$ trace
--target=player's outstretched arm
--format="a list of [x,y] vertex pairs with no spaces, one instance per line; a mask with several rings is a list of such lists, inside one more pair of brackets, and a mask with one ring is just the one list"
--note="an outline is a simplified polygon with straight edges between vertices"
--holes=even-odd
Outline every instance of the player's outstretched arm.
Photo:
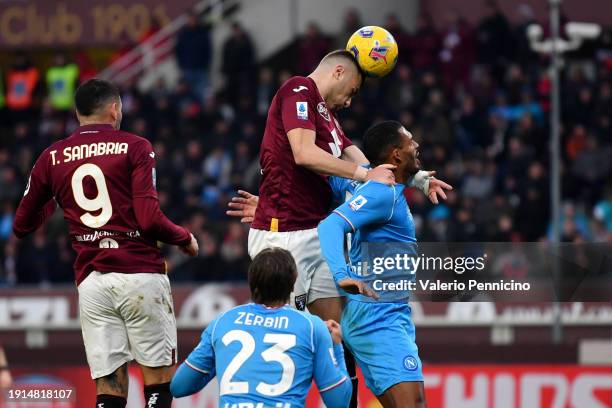
[[439,197],[446,201],[447,197],[444,190],[452,190],[453,188],[451,185],[434,177],[437,171],[430,171],[420,170],[412,177],[408,184],[410,187],[414,187],[422,191],[430,200],[434,204],[439,204]]
[[170,385],[170,392],[174,398],[179,398],[197,393],[207,385],[210,380],[214,377],[209,374],[204,374],[197,371],[183,362],[178,368],[174,375]]
[[316,134],[314,130],[299,128],[289,130],[287,134],[296,164],[307,168],[318,173],[352,179],[360,181],[375,180],[387,184],[393,184],[395,180],[392,171],[393,165],[383,165],[369,171],[365,168],[355,163],[340,159],[325,151],[315,144]]
[[151,144],[144,139],[129,150],[130,159],[132,163],[132,203],[137,221],[142,231],[150,237],[162,242],[182,247],[183,251],[193,256],[197,254],[197,243],[188,230],[171,222],[163,213],[160,208],[155,183],[155,156]]
[[349,406],[352,390],[352,385],[346,367],[344,356],[340,326],[336,321],[328,320],[325,324],[319,317],[313,316],[313,321],[315,356],[314,365],[314,379],[316,383],[326,407],[331,408],[345,408]]
[[17,209],[13,224],[13,231],[18,238],[22,238],[39,228],[46,220],[55,211],[56,205],[47,182],[46,172],[46,168],[48,164],[49,157],[46,150],[39,158],[33,168],[25,190],[24,195]]
[[258,203],[259,197],[243,190],[238,190],[237,195],[232,198],[228,205],[231,210],[227,210],[226,213],[229,216],[240,218],[240,222],[250,224],[254,219]]
[[367,159],[365,155],[356,145],[351,145],[347,147],[342,151],[341,159],[347,161],[355,163],[359,165],[365,165],[369,164],[369,160]]
[[180,366],[175,373],[170,384],[170,391],[173,397],[179,398],[196,393],[206,386],[211,379],[216,376],[214,348],[212,347],[211,336],[212,329],[216,323],[215,319],[202,334],[200,342],[187,358]]
[[350,266],[346,264],[344,257],[343,239],[346,234],[352,231],[348,223],[337,213],[332,213],[318,226],[318,234],[321,245],[323,255],[329,266],[336,284],[346,292],[350,294],[360,294],[376,299],[380,298],[378,294],[364,282],[354,277],[350,273]]

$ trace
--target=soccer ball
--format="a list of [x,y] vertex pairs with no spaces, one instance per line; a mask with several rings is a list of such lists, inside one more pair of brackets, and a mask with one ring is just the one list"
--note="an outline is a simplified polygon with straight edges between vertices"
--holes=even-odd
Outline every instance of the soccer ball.
[[392,35],[384,28],[377,26],[365,26],[356,31],[349,39],[346,48],[349,51],[353,54],[362,70],[367,76],[376,77],[382,77],[386,75],[393,69],[396,64],[398,56],[398,46]]

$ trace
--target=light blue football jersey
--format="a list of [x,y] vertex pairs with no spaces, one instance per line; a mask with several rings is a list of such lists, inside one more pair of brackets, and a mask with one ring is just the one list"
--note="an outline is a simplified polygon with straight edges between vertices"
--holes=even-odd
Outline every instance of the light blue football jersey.
[[251,303],[234,308],[215,319],[205,330],[198,345],[187,358],[186,364],[197,371],[216,374],[219,384],[220,408],[301,408],[305,406],[305,399],[314,378],[320,392],[332,389],[347,380],[334,356],[332,340],[325,323],[318,317],[285,306],[280,308],[268,308],[263,305]]
[[[405,280],[414,281],[416,277],[413,270],[386,268],[382,273],[374,273],[374,261],[378,258],[394,258],[405,253],[413,257],[417,250],[414,221],[404,195],[405,186],[397,184],[390,186],[372,181],[362,183],[338,177],[330,177],[330,185],[337,200],[344,198],[345,202],[333,211],[350,225],[352,231],[348,242],[351,270],[373,288],[375,279],[390,283]],[[337,252],[325,250],[328,245],[324,235],[320,234],[322,248],[332,272],[336,277],[346,266],[346,261],[337,257]],[[377,291],[382,301],[401,302],[408,301],[409,291]],[[348,298],[369,302],[373,299],[360,295],[343,294]],[[333,253],[332,259],[327,257]],[[364,262],[369,263],[363,268]]]

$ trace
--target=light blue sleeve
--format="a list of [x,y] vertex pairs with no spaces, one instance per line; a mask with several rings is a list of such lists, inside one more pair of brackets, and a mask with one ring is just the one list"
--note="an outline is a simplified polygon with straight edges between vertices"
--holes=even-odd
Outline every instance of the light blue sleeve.
[[336,283],[351,277],[350,267],[346,262],[344,254],[344,237],[346,233],[356,231],[363,226],[386,221],[391,217],[395,199],[393,187],[374,182],[369,182],[356,190],[353,198],[337,208],[324,220],[318,225],[318,232],[322,253],[329,266]]
[[331,189],[332,189],[333,201],[339,203],[344,202],[345,198],[345,194],[348,188],[350,183],[352,180],[340,177],[334,176],[330,176],[328,179]]
[[314,365],[314,379],[320,392],[325,404],[329,408],[347,408],[350,400],[352,389],[352,385],[348,375],[344,358],[344,352],[341,344],[333,344],[331,336],[325,324],[320,318],[313,316],[311,320],[313,321],[315,354]]
[[170,385],[170,391],[174,397],[181,397],[195,393],[199,391],[216,375],[215,364],[215,355],[212,343],[212,332],[217,323],[216,319],[206,328],[201,337],[201,341],[189,355],[183,364],[182,363],[174,375]]
[[366,225],[388,221],[392,215],[395,201],[395,197],[394,186],[390,186],[380,183],[369,181],[355,190],[352,198],[348,201],[334,210],[333,212],[341,216],[350,226],[353,232]]

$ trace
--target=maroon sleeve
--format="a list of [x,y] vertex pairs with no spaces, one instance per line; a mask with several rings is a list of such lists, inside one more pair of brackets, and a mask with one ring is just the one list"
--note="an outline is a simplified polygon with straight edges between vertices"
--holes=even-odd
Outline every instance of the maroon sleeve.
[[343,150],[352,145],[353,145],[352,141],[348,138],[346,136],[343,131],[342,133],[341,131],[342,149]]
[[155,185],[155,164],[154,153],[151,144],[143,138],[142,141],[131,146],[130,153],[133,168],[132,173],[132,200],[136,219],[143,232],[155,239],[170,244],[183,246],[189,244],[191,237],[188,230],[171,222],[163,213],[160,208]]
[[160,209],[158,199],[149,197],[133,197],[133,204],[137,221],[143,232],[157,240],[169,244],[182,246],[189,245],[192,236],[186,228],[176,225],[166,217]]
[[282,98],[281,105],[281,113],[283,126],[286,134],[292,129],[300,128],[312,130],[316,130],[316,112],[311,93],[316,91],[309,89],[313,86],[306,81],[293,81],[285,85],[281,92]]
[[47,176],[47,168],[49,157],[46,150],[39,158],[33,168],[23,197],[17,209],[13,224],[13,231],[18,238],[22,238],[39,228],[54,211],[56,206],[49,184]]

